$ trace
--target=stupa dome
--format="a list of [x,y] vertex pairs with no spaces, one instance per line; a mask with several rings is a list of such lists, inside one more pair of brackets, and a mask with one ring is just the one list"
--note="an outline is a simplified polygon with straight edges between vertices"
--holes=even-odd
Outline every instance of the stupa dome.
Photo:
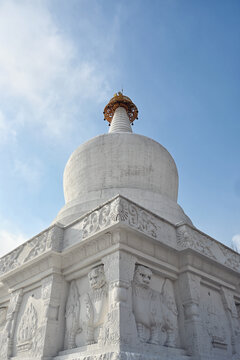
[[178,187],[178,173],[174,160],[167,150],[157,142],[147,137],[132,133],[131,124],[139,114],[137,108],[128,97],[118,93],[110,101],[104,109],[105,118],[110,122],[109,133],[98,136],[79,146],[70,157],[65,167],[63,180],[64,188],[65,205],[59,213],[56,220],[64,224],[69,223],[88,211],[119,194],[132,200],[174,223],[190,221],[177,203]]

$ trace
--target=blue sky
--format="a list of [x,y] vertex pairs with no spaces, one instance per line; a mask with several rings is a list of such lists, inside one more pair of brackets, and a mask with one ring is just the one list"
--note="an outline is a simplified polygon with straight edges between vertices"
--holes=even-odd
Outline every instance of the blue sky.
[[199,1],[181,0],[134,0],[130,1],[58,0],[44,1],[0,0],[0,159],[1,163],[0,184],[0,256],[49,226],[64,203],[62,187],[62,175],[67,159],[77,146],[92,137],[109,131],[102,114],[105,105],[115,92],[122,89],[137,104],[139,111],[139,119],[133,128],[134,132],[148,136],[158,141],[169,150],[176,162],[179,173],[179,203],[198,228],[230,247],[233,237],[236,246],[240,241],[240,106],[240,1],[204,0]]

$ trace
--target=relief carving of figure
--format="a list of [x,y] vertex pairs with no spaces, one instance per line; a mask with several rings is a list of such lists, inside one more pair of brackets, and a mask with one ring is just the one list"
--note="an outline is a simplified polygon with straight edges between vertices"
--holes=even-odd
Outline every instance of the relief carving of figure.
[[96,343],[101,335],[101,330],[105,321],[105,318],[108,311],[108,288],[105,277],[104,271],[104,267],[105,266],[101,265],[93,269],[92,269],[88,275],[90,285],[90,289],[89,293],[82,295],[81,298],[80,324],[81,328],[86,334],[86,343],[91,344]]
[[65,349],[71,349],[75,347],[76,347],[75,338],[78,330],[78,326],[80,307],[79,294],[75,279],[71,283],[69,293],[68,300],[67,300],[65,316],[66,320],[65,344]]
[[87,344],[88,345],[95,343],[97,343],[101,335],[101,331],[108,309],[108,288],[105,277],[103,264],[91,270],[88,276],[90,287],[89,292],[85,292],[80,297],[76,281],[74,280],[71,282],[69,294],[66,306],[66,310],[65,314],[66,320],[65,345],[65,349],[70,349]]
[[176,346],[176,342],[178,325],[178,312],[176,304],[174,295],[174,291],[172,282],[168,279],[166,279],[163,285],[161,296],[162,300],[162,308],[164,321],[163,324],[163,328],[166,332],[167,333],[167,337],[165,345],[169,346],[170,347],[174,347]]
[[[161,293],[150,288],[150,286],[152,275],[152,271],[148,268],[141,265],[137,265],[135,271],[133,282],[133,312],[135,317],[138,335],[141,342],[155,344],[161,344],[174,347],[176,346],[176,342],[178,330],[178,313],[175,300],[172,282],[170,280],[166,279],[163,285]],[[165,339],[163,339],[165,333]]]
[[158,337],[159,327],[162,322],[162,318],[161,314],[159,294],[155,291],[150,288],[150,284],[152,276],[152,271],[148,268],[141,265],[137,265],[134,276],[133,283],[133,313],[134,313],[136,322],[138,335],[141,342],[148,342],[154,344],[159,344],[159,335]]

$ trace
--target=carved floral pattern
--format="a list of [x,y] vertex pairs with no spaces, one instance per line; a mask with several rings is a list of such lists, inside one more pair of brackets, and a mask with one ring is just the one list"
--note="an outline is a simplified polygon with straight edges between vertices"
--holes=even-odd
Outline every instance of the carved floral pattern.
[[177,227],[177,244],[180,249],[185,249],[190,248],[198,252],[199,252],[208,257],[218,261],[223,264],[235,270],[240,271],[240,255],[236,253],[222,244],[215,241],[206,235],[203,234],[196,229],[196,230],[184,224]]
[[211,258],[216,259],[216,258],[211,249],[210,248],[212,244],[211,243],[210,239],[207,239],[210,241],[206,241],[206,238],[202,238],[199,233],[195,233],[193,229],[188,228],[184,225],[180,226],[177,230],[177,242],[178,246],[182,249],[190,248],[204,254],[205,255]]
[[17,336],[17,340],[18,344],[17,346],[19,351],[29,350],[32,346],[32,340],[36,332],[38,325],[38,319],[37,312],[33,304],[33,303],[30,302],[25,311],[21,319],[18,330]]
[[152,237],[156,238],[158,234],[158,230],[160,227],[160,222],[157,217],[148,212],[139,206],[134,204],[122,197],[118,196],[118,197],[102,207],[86,216],[82,221],[82,239],[93,234],[96,232],[101,230],[118,222],[123,222],[136,229]]
[[83,223],[82,228],[82,237],[84,238],[110,225],[111,221],[110,212],[111,208],[110,204],[108,204],[97,210],[91,213],[84,218],[82,222]]
[[15,268],[20,265],[19,260],[18,262],[18,257],[21,252],[23,248],[23,246],[21,246],[16,249],[2,258],[0,260],[0,274],[3,273],[7,272],[14,269]]
[[225,261],[224,264],[238,271],[240,271],[240,255],[234,252],[233,252],[227,248],[223,246],[222,245],[221,249],[225,257]]
[[53,226],[34,238],[0,259],[0,275],[10,271],[40,255],[49,250],[55,250],[59,252],[63,237],[63,229],[57,226]]
[[[121,196],[117,197],[83,217],[78,221],[77,226],[80,235],[73,240],[78,242],[117,223],[123,223],[153,238],[160,239],[161,233],[162,219],[146,210],[140,206]],[[12,270],[25,263],[50,250],[60,251],[64,248],[73,245],[68,238],[63,245],[63,229],[57,225],[53,226],[34,238],[0,259],[0,275]],[[206,235],[197,230],[185,224],[177,226],[177,243],[179,250],[190,248],[208,257],[218,261],[235,270],[240,271],[240,256],[224,246],[218,243]],[[163,243],[166,240],[162,239]]]

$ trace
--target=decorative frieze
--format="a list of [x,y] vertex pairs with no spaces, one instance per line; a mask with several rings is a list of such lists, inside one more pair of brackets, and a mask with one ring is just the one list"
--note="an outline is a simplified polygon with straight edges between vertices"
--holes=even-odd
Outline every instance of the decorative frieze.
[[[94,234],[118,223],[122,223],[147,235],[153,238],[160,238],[161,219],[154,215],[150,212],[126,199],[120,196],[119,196],[109,202],[83,217],[74,225],[65,230],[64,243],[64,248],[73,245]],[[77,230],[77,237],[73,232]]]
[[50,250],[60,251],[62,245],[63,235],[63,229],[56,225],[54,225],[35,237],[29,241],[25,243],[10,253],[0,259],[0,275],[6,273],[39,256]]
[[102,207],[92,212],[82,219],[82,239],[83,239],[109,226],[113,225],[117,223],[122,222],[152,237],[156,238],[160,227],[160,223],[156,216],[153,215],[139,206],[120,196],[119,196],[110,202],[106,204]]
[[[217,261],[235,270],[240,271],[240,256],[236,253],[197,230],[187,224],[177,225],[177,237],[175,238],[173,232],[171,238],[167,235],[173,226],[165,222],[159,217],[121,196],[117,197],[83,217],[73,224],[65,229],[59,225],[55,225],[40,234],[0,259],[0,275],[8,272],[26,263],[51,250],[59,252],[91,236],[116,224],[121,223],[126,225],[131,228],[135,229],[150,237],[168,245],[176,247],[180,250],[191,249],[204,255],[209,258]],[[87,257],[95,253],[96,247],[100,248],[100,244],[105,248],[103,241],[98,245],[92,242],[81,248],[81,257]],[[167,225],[168,229],[164,229]]]
[[177,243],[180,249],[185,249],[190,248],[205,255],[205,256],[209,257],[213,259],[216,259],[216,257],[212,251],[213,243],[210,239],[205,237],[197,232],[196,232],[191,228],[186,225],[184,225],[177,228]]
[[233,270],[240,271],[240,255],[225,246],[199,231],[193,228],[186,224],[177,227],[177,244],[179,250],[191,249],[203,255],[216,261],[233,269]]

